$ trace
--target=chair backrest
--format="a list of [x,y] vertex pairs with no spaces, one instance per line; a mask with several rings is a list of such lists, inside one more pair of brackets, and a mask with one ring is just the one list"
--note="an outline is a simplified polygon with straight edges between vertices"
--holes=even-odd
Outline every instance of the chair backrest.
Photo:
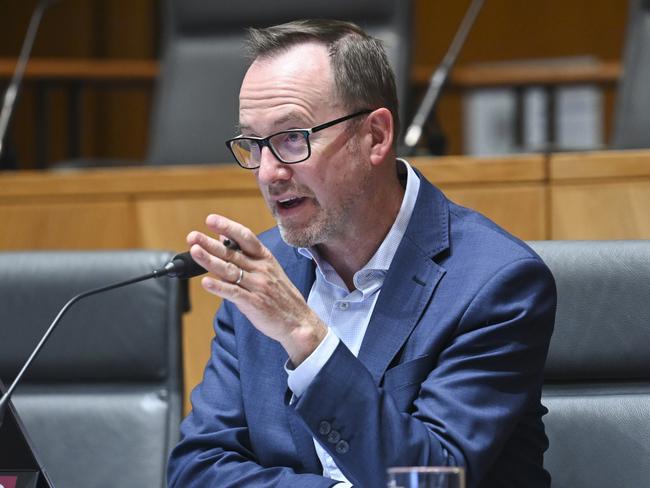
[[557,283],[558,303],[555,326],[546,367],[543,400],[549,411],[544,421],[551,446],[545,457],[545,463],[552,476],[554,488],[583,488],[649,486],[650,471],[650,241],[550,241],[530,243],[551,269]]
[[623,74],[619,83],[615,114],[612,147],[619,149],[650,148],[650,0],[630,0],[629,14],[623,61]]
[[[181,342],[180,337],[181,315],[187,304],[186,282],[162,277],[86,298],[75,304],[63,318],[15,393],[13,402],[41,461],[56,486],[94,488],[113,486],[140,488],[165,486],[164,473],[168,453],[177,440],[182,407]],[[0,376],[6,385],[10,383],[60,308],[77,293],[147,273],[167,262],[172,254],[158,251],[112,251],[104,252],[0,252]]]
[[245,28],[267,26],[303,18],[336,18],[357,23],[371,34],[384,41],[390,61],[395,72],[403,117],[409,80],[411,33],[411,0],[330,0],[323,2],[284,0],[251,0],[235,5],[225,2],[209,2],[202,0],[165,0],[163,8],[165,38],[159,79],[152,114],[148,159],[151,164],[198,164],[234,162],[224,143],[225,139],[233,136],[238,119],[238,100],[239,88],[248,64],[244,51]]

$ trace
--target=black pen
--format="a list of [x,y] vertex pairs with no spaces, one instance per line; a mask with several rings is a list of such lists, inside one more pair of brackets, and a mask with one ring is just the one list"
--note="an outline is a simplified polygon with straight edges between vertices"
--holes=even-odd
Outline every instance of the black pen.
[[226,237],[222,242],[224,246],[234,251],[240,251],[241,249],[236,241],[232,239]]

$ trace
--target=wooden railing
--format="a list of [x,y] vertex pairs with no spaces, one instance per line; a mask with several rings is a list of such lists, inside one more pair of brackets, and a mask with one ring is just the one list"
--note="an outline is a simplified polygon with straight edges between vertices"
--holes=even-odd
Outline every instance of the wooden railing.
[[[488,86],[541,85],[587,83],[603,84],[616,82],[621,74],[620,64],[614,61],[580,64],[574,66],[558,65],[551,65],[541,62],[514,63],[508,66],[484,63],[457,67],[453,70],[450,81],[452,87],[467,89]],[[38,58],[30,60],[25,73],[25,80],[68,80],[109,82],[131,80],[154,80],[159,73],[159,63],[154,60],[137,60],[119,59],[105,60],[89,59]],[[436,66],[414,65],[411,74],[411,80],[417,86],[425,86]],[[15,58],[0,58],[0,79],[9,79],[15,68]]]

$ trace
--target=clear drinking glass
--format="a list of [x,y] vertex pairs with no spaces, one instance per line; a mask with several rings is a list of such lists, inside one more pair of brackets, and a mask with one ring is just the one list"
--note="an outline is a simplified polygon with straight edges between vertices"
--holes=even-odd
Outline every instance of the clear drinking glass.
[[388,469],[388,488],[465,488],[465,474],[463,468],[457,467],[397,467]]

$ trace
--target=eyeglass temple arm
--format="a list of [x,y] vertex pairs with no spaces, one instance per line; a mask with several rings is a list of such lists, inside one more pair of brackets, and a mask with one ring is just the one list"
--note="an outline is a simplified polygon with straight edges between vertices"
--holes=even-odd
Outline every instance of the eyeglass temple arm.
[[364,110],[360,111],[334,120],[314,127],[308,131],[311,133],[319,131],[340,123],[363,114],[367,114],[373,112],[369,108]]

